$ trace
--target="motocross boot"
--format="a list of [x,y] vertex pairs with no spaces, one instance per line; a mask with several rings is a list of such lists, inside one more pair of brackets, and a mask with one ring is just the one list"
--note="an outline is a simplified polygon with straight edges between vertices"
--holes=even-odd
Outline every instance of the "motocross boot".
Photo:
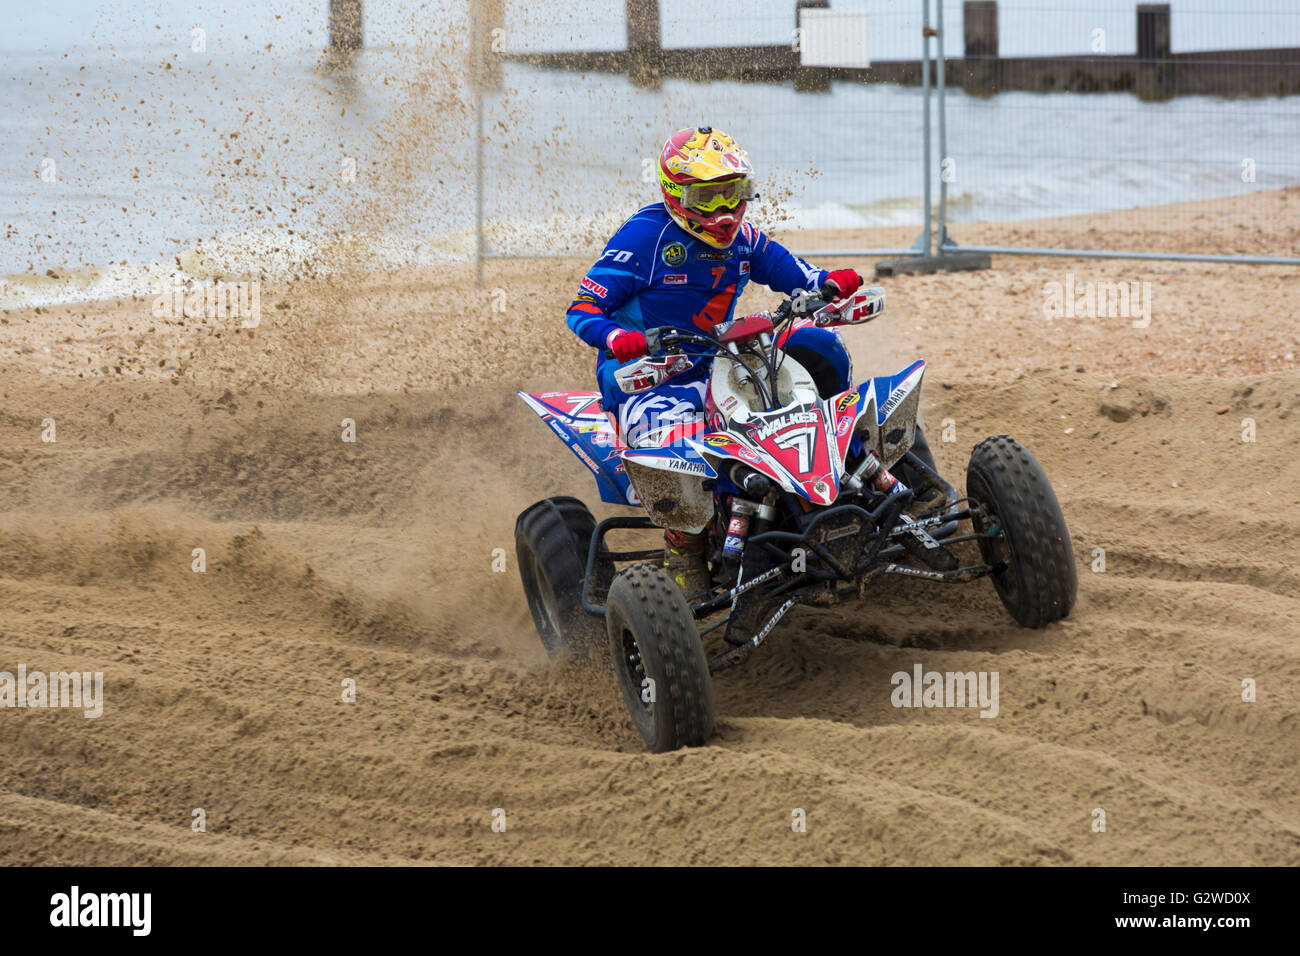
[[733,609],[724,631],[724,639],[730,645],[740,645],[750,642],[762,627],[766,626],[781,604],[781,599],[764,598],[753,592],[740,595]]
[[712,581],[705,555],[707,543],[707,533],[693,535],[668,529],[665,533],[664,567],[681,589],[689,605],[695,605],[708,598],[711,593]]

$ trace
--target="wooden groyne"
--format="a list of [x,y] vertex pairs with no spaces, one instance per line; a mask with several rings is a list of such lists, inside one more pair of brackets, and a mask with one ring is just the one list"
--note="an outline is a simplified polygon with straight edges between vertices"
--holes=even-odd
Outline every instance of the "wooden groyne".
[[[1147,100],[1187,95],[1244,96],[1276,96],[1300,94],[1300,49],[1291,48],[1173,53],[1170,47],[1170,4],[1136,4],[1138,53],[1004,58],[999,53],[997,0],[967,0],[963,8],[963,55],[945,57],[947,84],[977,95],[993,95],[1002,91],[1132,92]],[[490,53],[489,57],[557,70],[626,74],[640,85],[655,86],[668,77],[697,82],[725,80],[773,83],[793,82],[799,89],[824,90],[833,81],[919,85],[923,77],[922,59],[873,62],[869,68],[808,68],[800,65],[800,55],[792,44],[662,49],[658,0],[627,0],[627,48],[602,52]],[[828,0],[799,0],[794,11],[796,24],[799,7],[826,7]]]

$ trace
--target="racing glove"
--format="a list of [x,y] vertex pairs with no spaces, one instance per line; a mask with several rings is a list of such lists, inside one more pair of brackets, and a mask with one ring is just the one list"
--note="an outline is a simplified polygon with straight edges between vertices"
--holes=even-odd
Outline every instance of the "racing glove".
[[606,341],[606,347],[618,363],[624,363],[645,354],[647,350],[647,342],[645,336],[640,332],[621,329],[616,329],[609,334]]
[[849,269],[830,271],[827,276],[826,283],[834,286],[837,292],[836,299],[843,299],[855,293],[862,286],[862,278],[856,271]]

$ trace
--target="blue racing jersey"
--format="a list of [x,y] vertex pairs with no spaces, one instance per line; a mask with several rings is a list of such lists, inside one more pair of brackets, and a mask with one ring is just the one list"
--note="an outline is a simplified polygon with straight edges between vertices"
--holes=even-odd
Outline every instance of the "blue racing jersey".
[[[612,373],[619,363],[604,356],[605,340],[615,328],[638,331],[667,325],[682,330],[708,333],[714,325],[732,318],[738,299],[750,279],[788,296],[800,291],[817,292],[825,281],[828,272],[809,265],[746,221],[730,248],[719,250],[698,239],[677,225],[660,202],[643,207],[625,222],[609,241],[602,255],[588,271],[567,314],[567,325],[586,343],[598,349],[597,372],[604,407],[609,410],[629,397],[613,385]],[[706,376],[710,362],[700,362],[696,368],[673,381],[685,381]]]

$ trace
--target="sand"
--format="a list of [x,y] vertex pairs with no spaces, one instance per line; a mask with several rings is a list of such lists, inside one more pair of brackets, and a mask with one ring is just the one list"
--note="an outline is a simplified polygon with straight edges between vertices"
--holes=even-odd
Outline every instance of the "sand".
[[[606,660],[585,670],[550,667],[529,621],[513,560],[513,522],[520,509],[550,494],[597,498],[588,473],[513,395],[513,390],[588,386],[593,356],[564,327],[562,315],[584,261],[491,261],[481,292],[463,266],[266,287],[261,325],[153,319],[145,299],[0,313],[0,669],[103,671],[104,716],[92,720],[70,710],[0,710],[0,864],[34,864],[1300,864],[1300,459],[1300,268],[996,258],[992,272],[887,279],[887,317],[847,333],[860,376],[928,358],[922,413],[942,470],[960,487],[971,446],[988,434],[1011,433],[1035,451],[1055,483],[1081,568],[1079,601],[1070,619],[1039,632],[1016,628],[986,581],[956,588],[897,581],[873,585],[867,604],[794,612],[746,666],[717,677],[718,736],[707,748],[647,755],[624,712]],[[1113,245],[1294,254],[1300,189],[1146,213],[1140,234],[1112,216],[955,228],[959,241]],[[923,668],[1000,673],[1000,714],[893,707],[891,674]],[[1071,272],[1077,281],[1150,282],[1152,320],[1044,318],[1044,287]],[[911,242],[900,230],[779,237],[800,247]],[[794,810],[806,811],[807,833],[791,832]],[[344,418],[355,421],[356,442],[341,441]],[[193,572],[194,548],[205,549],[206,572]],[[42,442],[44,420],[55,420],[56,442]]]

